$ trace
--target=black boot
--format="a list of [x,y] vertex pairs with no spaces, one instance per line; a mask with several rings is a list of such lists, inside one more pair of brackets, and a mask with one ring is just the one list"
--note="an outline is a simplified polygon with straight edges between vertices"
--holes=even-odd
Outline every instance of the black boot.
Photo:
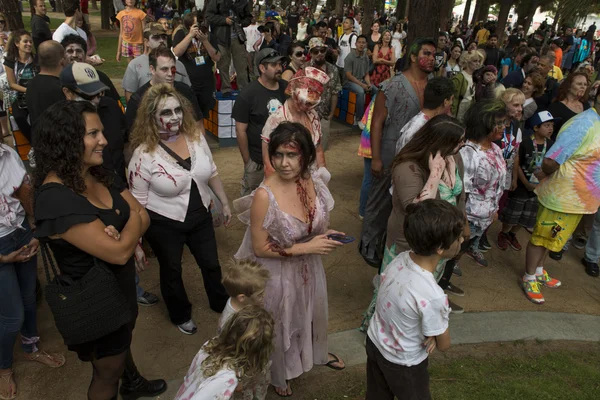
[[120,394],[124,400],[134,400],[143,397],[156,397],[167,390],[167,383],[161,379],[149,381],[142,376],[137,369],[133,360],[130,349],[126,358],[125,370],[122,376],[122,383],[120,389]]

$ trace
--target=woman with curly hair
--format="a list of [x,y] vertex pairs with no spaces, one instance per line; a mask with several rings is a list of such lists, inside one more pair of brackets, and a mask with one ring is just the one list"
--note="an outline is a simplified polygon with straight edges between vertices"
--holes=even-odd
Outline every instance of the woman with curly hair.
[[168,84],[152,85],[142,99],[131,134],[131,145],[134,150],[129,167],[129,186],[133,195],[148,212],[151,222],[145,237],[156,255],[160,268],[160,288],[171,320],[182,333],[190,335],[196,333],[197,327],[191,317],[192,305],[189,301],[182,278],[182,264],[183,246],[187,245],[201,270],[210,308],[219,314],[224,309],[228,296],[221,282],[222,276],[211,212],[212,190],[222,203],[226,227],[231,219],[229,203],[206,140],[197,128],[189,101]]
[[268,372],[270,355],[273,349],[274,327],[273,317],[266,310],[256,305],[247,305],[231,316],[224,326],[219,336],[215,337],[204,344],[193,360],[189,370],[174,400],[231,399],[238,387],[243,388],[257,379],[265,379]]
[[165,380],[148,381],[139,374],[132,358],[130,347],[137,314],[134,256],[140,238],[148,227],[150,221],[145,210],[131,194],[115,174],[103,169],[103,149],[107,144],[96,108],[88,101],[62,101],[52,106],[41,115],[36,129],[36,166],[34,173],[36,237],[48,242],[60,271],[61,277],[77,281],[85,277],[95,264],[95,259],[102,261],[113,272],[132,316],[131,320],[110,333],[91,341],[68,345],[69,350],[76,352],[80,360],[92,363],[93,369],[92,379],[87,393],[88,399],[99,400],[116,399],[119,379],[123,378],[120,392],[124,396],[155,396],[167,390]]
[[525,101],[523,105],[523,116],[522,120],[525,121],[535,114],[537,110],[537,104],[534,99],[544,93],[546,78],[537,72],[531,72],[526,76],[521,89],[525,97]]

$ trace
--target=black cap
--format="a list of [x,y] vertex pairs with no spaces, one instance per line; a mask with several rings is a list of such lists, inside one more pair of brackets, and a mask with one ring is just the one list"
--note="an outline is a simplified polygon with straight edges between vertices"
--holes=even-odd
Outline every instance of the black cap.
[[255,63],[257,67],[264,63],[273,63],[279,61],[283,58],[277,51],[271,48],[266,48],[261,50],[256,54],[255,59]]

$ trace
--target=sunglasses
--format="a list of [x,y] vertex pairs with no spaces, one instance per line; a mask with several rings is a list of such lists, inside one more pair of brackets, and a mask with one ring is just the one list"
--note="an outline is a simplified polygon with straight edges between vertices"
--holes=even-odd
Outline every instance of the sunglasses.
[[101,92],[95,95],[87,95],[78,91],[74,93],[76,93],[83,99],[89,101],[91,101],[98,97],[102,97],[104,96],[104,92]]
[[313,54],[318,54],[318,53],[322,54],[326,54],[327,50],[327,48],[314,48],[309,51]]
[[302,51],[297,51],[299,52],[295,52],[294,55],[295,57],[299,58],[305,56],[305,53]]

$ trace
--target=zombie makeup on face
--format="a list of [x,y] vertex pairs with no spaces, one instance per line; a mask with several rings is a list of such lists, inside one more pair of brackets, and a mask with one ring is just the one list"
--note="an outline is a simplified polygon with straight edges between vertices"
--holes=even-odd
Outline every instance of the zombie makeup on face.
[[159,128],[159,133],[168,135],[167,141],[173,141],[177,139],[183,118],[183,110],[179,102],[176,98],[169,96],[160,102],[156,112],[156,122]]
[[270,159],[272,164],[282,177],[296,177],[303,167],[303,162],[300,150],[298,144],[295,142],[291,142],[287,144],[280,146]]

